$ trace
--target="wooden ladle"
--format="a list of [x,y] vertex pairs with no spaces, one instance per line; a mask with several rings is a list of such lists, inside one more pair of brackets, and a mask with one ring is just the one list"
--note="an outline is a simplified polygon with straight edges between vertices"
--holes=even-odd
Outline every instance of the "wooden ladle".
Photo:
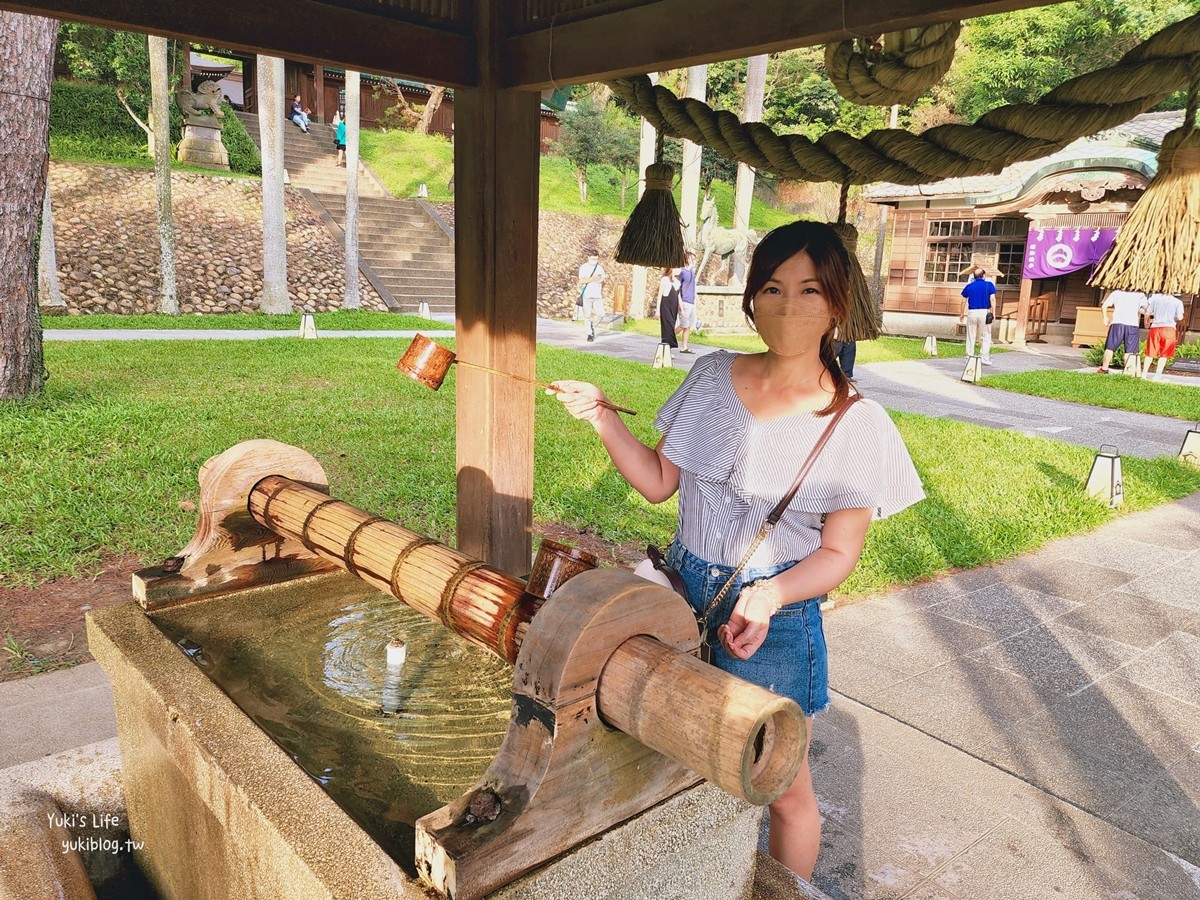
[[[417,334],[398,362],[396,368],[409,377],[434,390],[439,390],[452,364],[457,364],[526,382],[553,392],[560,393],[552,385],[519,375],[464,361],[458,360],[454,352],[436,343],[422,334]],[[599,404],[615,411],[636,416],[636,411],[599,399]]]

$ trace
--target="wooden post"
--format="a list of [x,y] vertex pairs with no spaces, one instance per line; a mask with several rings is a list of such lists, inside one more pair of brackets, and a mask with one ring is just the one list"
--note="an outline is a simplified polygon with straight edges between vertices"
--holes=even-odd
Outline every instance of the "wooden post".
[[[500,28],[489,4],[477,6],[480,86],[456,90],[454,174],[456,199],[455,255],[456,269],[457,356],[463,361],[528,378],[535,376],[537,217],[540,121],[540,93],[499,89],[496,71]],[[463,366],[457,377],[457,548],[464,553],[519,575],[529,571],[532,553],[532,519],[534,395],[523,382]]]
[[1022,278],[1020,288],[1014,333],[1011,337],[1011,342],[1014,347],[1026,347],[1026,340],[1033,280],[1028,278]]
[[314,108],[316,121],[324,123],[329,122],[325,109],[324,86],[324,66],[320,64],[316,64],[314,68],[314,80],[316,96]]

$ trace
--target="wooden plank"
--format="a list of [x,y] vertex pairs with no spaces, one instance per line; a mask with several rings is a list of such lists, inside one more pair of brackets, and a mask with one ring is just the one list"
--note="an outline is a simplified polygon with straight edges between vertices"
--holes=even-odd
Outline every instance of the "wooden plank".
[[[455,238],[457,331],[456,351],[460,360],[530,379],[535,377],[537,216],[539,164],[540,94],[497,89],[494,72],[481,61],[481,87],[456,92],[455,182],[456,208]],[[529,383],[468,367],[459,367],[457,377],[457,547],[465,554],[517,575],[527,574],[531,567],[534,416],[534,389]],[[480,60],[485,60],[490,45],[488,7],[480,7]]]
[[469,34],[346,9],[316,0],[277,0],[255,4],[249,10],[242,0],[207,0],[203,3],[164,2],[160,0],[35,0],[23,3],[0,0],[0,8],[21,12],[219,45],[231,49],[329,64],[370,72],[418,79],[454,87],[473,85],[477,80],[475,41]]
[[738,58],[935,23],[1048,4],[1049,0],[996,0],[992,2],[963,3],[952,0],[899,0],[883,4],[870,0],[819,0],[799,4],[790,0],[745,0],[737,5],[725,0],[660,0],[564,23],[553,21],[535,30],[508,38],[503,49],[503,86],[543,89],[690,66],[717,60]]

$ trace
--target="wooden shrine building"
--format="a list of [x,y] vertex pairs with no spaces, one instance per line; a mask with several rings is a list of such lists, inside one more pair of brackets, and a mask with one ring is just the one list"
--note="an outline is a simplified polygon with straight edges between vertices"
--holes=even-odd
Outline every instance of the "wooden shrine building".
[[[457,353],[461,359],[527,378],[535,375],[539,140],[541,92],[559,87],[764,53],[1040,5],[1039,0],[895,0],[884,5],[873,0],[476,0],[225,0],[0,0],[0,8],[208,43],[232,49],[444,85],[455,88],[455,124]],[[534,397],[527,383],[466,367],[457,376],[457,546],[462,552],[518,574],[530,565],[533,479]]]
[[[1085,345],[1104,339],[1099,307],[1104,292],[1088,284],[1091,274],[1157,170],[1157,156],[1164,135],[1182,123],[1183,111],[1146,113],[1116,128],[1077,141],[1049,156],[1008,166],[998,174],[949,179],[924,185],[873,184],[866,192],[867,199],[894,207],[891,253],[884,302],[884,328],[888,333],[949,336],[960,333],[961,290],[972,262],[984,264],[997,287],[998,338],[1020,343],[1021,339]],[[1200,331],[1200,304],[1185,295],[1186,328]]]

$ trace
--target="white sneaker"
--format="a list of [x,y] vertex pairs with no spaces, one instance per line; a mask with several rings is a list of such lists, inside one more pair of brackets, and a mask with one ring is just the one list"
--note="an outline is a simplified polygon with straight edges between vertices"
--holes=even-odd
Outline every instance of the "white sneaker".
[[989,359],[988,359],[981,360],[983,366],[991,366],[993,362]]

